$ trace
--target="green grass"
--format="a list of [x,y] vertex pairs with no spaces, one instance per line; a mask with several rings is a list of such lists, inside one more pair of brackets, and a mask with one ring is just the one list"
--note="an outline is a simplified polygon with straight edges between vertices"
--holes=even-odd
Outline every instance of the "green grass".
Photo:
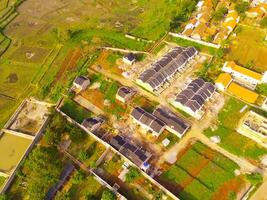
[[91,167],[95,167],[95,163],[99,158],[105,150],[105,148],[102,144],[98,143],[95,139],[88,135],[83,141],[77,144],[73,143],[70,146],[68,150],[70,154],[77,158],[79,158],[79,156],[80,152],[85,151],[87,152],[88,157],[87,159],[82,161],[83,162],[88,166]]
[[212,192],[206,187],[197,180],[195,179],[192,183],[181,192],[180,197],[181,199],[192,200],[198,200],[196,199],[203,200],[210,200],[212,196]]
[[76,43],[82,40],[88,41],[90,42],[91,41],[93,37],[99,37],[105,45],[105,44],[109,46],[120,48],[124,48],[136,50],[141,50],[141,51],[145,49],[147,45],[148,44],[144,42],[140,42],[125,37],[124,34],[117,32],[105,29],[88,29],[86,30],[78,30],[73,32],[71,36],[72,41]]
[[122,55],[114,53],[110,53],[112,54],[108,55],[107,60],[108,61],[110,65],[115,65],[116,64],[116,60],[123,57],[122,56]]
[[62,112],[63,112],[72,118],[79,123],[82,123],[83,120],[90,117],[92,113],[80,106],[75,102],[70,99],[65,99],[64,102],[63,106],[60,108]]
[[220,136],[221,140],[220,146],[221,146],[230,152],[239,156],[254,160],[259,160],[261,156],[267,153],[267,150],[262,147],[260,147],[257,143],[250,139],[236,132],[235,129],[240,118],[244,115],[246,111],[240,114],[240,111],[245,104],[233,98],[231,98],[226,104],[219,114],[218,117],[218,121],[219,121],[217,129],[213,131],[209,128],[203,132],[208,138],[215,135]]
[[179,45],[180,46],[189,47],[187,46],[192,46],[194,47],[199,51],[208,53],[212,55],[216,55],[218,51],[218,49],[211,47],[200,44],[199,43],[184,39],[180,38],[173,37],[172,36],[170,40],[175,43]]
[[5,183],[6,179],[5,177],[1,176],[0,177],[0,189],[4,183]]

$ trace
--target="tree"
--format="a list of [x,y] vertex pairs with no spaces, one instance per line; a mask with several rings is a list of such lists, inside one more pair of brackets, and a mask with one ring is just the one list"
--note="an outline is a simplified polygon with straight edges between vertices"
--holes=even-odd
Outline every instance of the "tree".
[[10,200],[10,198],[5,194],[0,194],[0,200]]
[[83,150],[81,150],[78,155],[78,158],[79,160],[84,162],[85,161],[89,158],[89,155],[87,151]]
[[256,91],[260,94],[266,96],[267,96],[267,84],[265,83],[261,83],[263,84],[258,84],[256,88]]
[[265,16],[260,22],[260,26],[263,28],[267,28],[267,16]]
[[249,3],[244,1],[242,1],[238,2],[235,6],[235,10],[240,14],[246,13],[245,12],[249,7]]
[[215,21],[219,21],[222,20],[225,15],[228,11],[228,9],[224,6],[220,6],[213,14],[213,18]]
[[79,143],[86,139],[86,137],[88,137],[87,133],[84,131],[76,127],[72,127],[70,131],[69,132],[70,140],[71,138],[72,142],[77,143]]
[[134,181],[140,177],[141,175],[140,171],[136,168],[135,167],[131,167],[126,175],[125,174],[126,182],[127,182],[129,183]]
[[52,145],[58,145],[61,140],[62,133],[66,131],[66,125],[65,127],[66,122],[65,118],[62,117],[62,116],[55,112],[54,111],[51,115],[51,121],[49,125],[48,126],[45,131],[44,138],[47,143],[47,144]]
[[105,189],[102,194],[101,200],[116,200],[116,196],[111,190],[107,189]]
[[80,171],[75,171],[75,172],[72,178],[71,177],[71,182],[72,184],[76,184],[76,185],[81,183],[86,177],[86,176],[83,172],[79,170]]
[[58,150],[54,147],[38,147],[34,149],[25,162],[25,167],[27,171],[26,180],[27,184],[27,194],[29,195],[29,199],[34,200],[44,199],[47,192],[51,186],[55,184],[58,180],[62,169],[62,164]]

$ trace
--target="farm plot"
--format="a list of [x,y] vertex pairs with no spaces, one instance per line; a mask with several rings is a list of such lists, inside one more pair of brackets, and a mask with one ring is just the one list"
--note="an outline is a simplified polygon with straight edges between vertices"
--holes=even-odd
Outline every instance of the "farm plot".
[[37,67],[32,66],[18,65],[0,64],[0,70],[1,74],[0,81],[0,93],[8,96],[16,98],[24,92],[26,87],[29,86],[34,74],[36,73]]
[[232,153],[246,158],[254,162],[259,161],[261,156],[265,155],[267,152],[267,150],[262,147],[260,147],[257,143],[250,139],[236,132],[235,129],[239,120],[245,113],[245,111],[241,113],[240,110],[246,105],[235,98],[230,98],[226,103],[224,107],[220,112],[218,116],[218,123],[216,128],[214,129],[209,128],[203,132],[207,137],[216,136],[220,136],[221,140],[220,146],[221,146],[227,150]]
[[229,52],[227,53],[226,58],[228,60],[232,60],[245,66],[250,66],[255,70],[260,72],[264,72],[266,70],[267,62],[266,56],[267,54],[267,49],[266,42],[264,42],[266,35],[265,31],[262,29],[253,27],[245,26],[240,26],[238,27],[240,31],[237,33],[236,37],[232,36],[230,38]]
[[49,50],[42,48],[37,47],[21,46],[11,55],[10,60],[18,62],[27,63],[42,63],[46,57],[49,53]]
[[[178,161],[167,170],[162,173],[158,178],[159,181],[175,194],[182,199],[199,199],[203,200],[207,199],[214,199],[214,195],[223,190],[225,195],[223,199],[227,199],[227,196],[231,193],[237,194],[242,188],[246,182],[241,176],[235,176],[235,170],[239,169],[239,166],[219,153],[212,150],[200,142],[195,142],[192,146],[187,148],[183,153],[178,156]],[[226,186],[228,182],[235,182],[241,180],[241,184],[237,187],[232,188],[230,187],[224,188],[225,184]]]

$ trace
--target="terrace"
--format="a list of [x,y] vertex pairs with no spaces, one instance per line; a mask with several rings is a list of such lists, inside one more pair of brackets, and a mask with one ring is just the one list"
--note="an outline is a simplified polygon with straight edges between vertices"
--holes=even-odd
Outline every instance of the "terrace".
[[163,173],[157,177],[158,181],[181,199],[213,199],[211,198],[219,199],[228,195],[233,192],[237,196],[243,196],[239,193],[243,187],[247,188],[248,184],[242,176],[235,175],[236,170],[238,170],[239,166],[227,158],[221,155],[221,154],[210,149],[206,146],[199,142],[197,142],[188,146],[178,154],[176,163],[171,166],[163,166]]

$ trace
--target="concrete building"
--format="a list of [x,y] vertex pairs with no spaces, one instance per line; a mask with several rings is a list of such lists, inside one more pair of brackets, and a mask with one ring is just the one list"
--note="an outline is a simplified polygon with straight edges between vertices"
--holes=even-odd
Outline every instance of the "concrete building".
[[152,154],[144,149],[144,148],[139,145],[134,144],[124,137],[119,135],[117,135],[110,139],[110,145],[113,147],[125,156],[135,164],[139,167],[145,171],[149,168],[149,160],[152,156]]
[[230,74],[226,73],[221,73],[216,80],[215,83],[216,88],[220,91],[225,91],[231,83],[233,80]]
[[136,81],[137,83],[138,84],[149,91],[153,92],[159,90],[162,86],[170,81],[177,73],[181,73],[186,69],[187,65],[187,63],[191,60],[196,56],[198,52],[197,51],[194,47],[182,48],[184,47],[176,47],[170,51],[166,54],[160,59],[156,62],[152,64],[150,68],[146,69],[139,77]]
[[86,90],[90,83],[90,81],[87,77],[83,76],[78,76],[78,78],[77,76],[73,82],[73,85],[71,89],[73,91],[76,93],[78,93],[82,91]]
[[153,113],[153,115],[162,121],[166,124],[166,129],[170,132],[174,134],[180,138],[182,138],[186,132],[190,129],[191,125],[185,120],[168,109],[166,108],[160,107],[156,109],[155,109]]
[[131,114],[132,119],[138,124],[145,130],[148,132],[151,132],[153,136],[157,137],[162,133],[166,126],[166,125],[164,122],[157,118],[152,114],[146,111],[139,107],[135,107],[137,108],[134,108]]
[[103,119],[99,117],[94,117],[96,118],[90,118],[86,119],[82,122],[82,126],[86,128],[88,130],[92,132],[96,131],[104,122],[104,120]]
[[124,63],[129,65],[133,65],[133,64],[136,60],[136,56],[132,53],[130,53],[128,54],[123,57],[123,61]]
[[263,117],[265,116],[260,115],[253,111],[248,111],[244,117],[240,120],[239,125],[237,129],[238,132],[252,139],[258,143],[266,147],[267,147],[267,118]]
[[267,76],[266,71],[264,75],[253,71],[249,69],[242,67],[236,64],[236,63],[232,61],[230,62],[225,62],[225,64],[223,66],[222,71],[231,74],[231,75],[235,81],[251,89],[255,89],[256,85],[260,83],[267,83]]
[[185,89],[176,96],[176,98],[172,104],[175,107],[182,110],[197,119],[201,119],[204,114],[203,108],[206,102],[210,100],[215,92],[215,87],[212,83],[206,82],[202,79],[198,78],[198,79],[193,80]]
[[141,108],[137,107],[132,111],[131,116],[135,122],[141,126],[144,130],[149,131],[151,132],[153,136],[158,137],[165,129],[172,133],[176,135],[180,138],[188,131],[191,126],[188,122],[168,109],[166,108],[160,107],[156,108],[152,114],[145,111]]
[[128,102],[136,93],[136,90],[135,92],[132,88],[124,86],[122,88],[121,86],[117,92],[116,97],[116,99],[124,103]]

